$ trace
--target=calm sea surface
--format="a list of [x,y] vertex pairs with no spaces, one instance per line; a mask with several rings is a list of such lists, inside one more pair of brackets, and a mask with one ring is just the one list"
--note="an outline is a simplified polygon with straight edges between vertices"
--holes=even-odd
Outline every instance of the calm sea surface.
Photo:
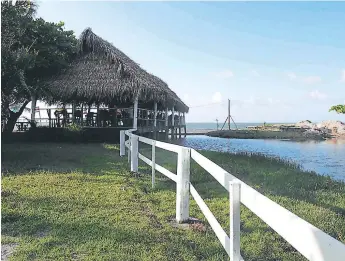
[[[248,139],[228,139],[203,136],[188,136],[177,141],[179,144],[197,149],[235,153],[240,152],[260,153],[272,157],[278,157],[290,161],[292,161],[300,165],[306,170],[311,170],[322,175],[328,175],[335,179],[345,181],[345,139],[333,139],[325,141],[314,141],[298,142],[278,140]],[[195,130],[200,129],[208,129],[207,126],[216,126],[216,124],[210,123],[191,123],[186,127],[191,129],[190,124]],[[247,123],[242,126],[254,126],[256,123]]]
[[[196,123],[189,123],[187,122],[186,124],[188,133],[189,132],[191,132],[199,130],[217,130],[217,124],[216,122]],[[263,125],[264,122],[256,123],[236,123],[236,126],[232,121],[230,126],[232,130],[236,128],[243,129],[249,126],[254,126]],[[223,121],[218,123],[218,127],[220,130],[224,124],[224,128],[224,129],[228,129],[228,126],[226,122],[225,126]],[[272,124],[280,124],[278,123],[269,123]]]

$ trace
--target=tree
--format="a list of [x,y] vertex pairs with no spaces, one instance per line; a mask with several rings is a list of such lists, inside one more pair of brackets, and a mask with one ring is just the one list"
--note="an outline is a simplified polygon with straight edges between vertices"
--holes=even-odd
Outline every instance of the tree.
[[[65,31],[63,22],[56,23],[46,22],[41,18],[35,19],[34,16],[36,5],[25,2],[16,2],[14,6],[3,2],[1,7],[2,17],[2,85],[1,89],[2,95],[2,117],[6,119],[6,132],[12,132],[16,121],[20,116],[27,105],[34,96],[37,99],[47,97],[47,91],[45,86],[41,84],[42,80],[55,74],[67,66],[77,51],[77,40],[74,35],[73,31]],[[10,106],[14,104],[20,105],[18,112],[11,111]]]
[[345,114],[345,105],[334,105],[336,106],[332,106],[329,111],[334,111],[338,113],[339,114]]
[[30,52],[30,48],[20,45],[20,40],[26,29],[26,26],[33,20],[33,16],[35,12],[35,5],[31,5],[27,2],[18,2],[13,6],[11,1],[5,1],[1,3],[1,59],[2,70],[1,71],[1,92],[2,96],[1,98],[2,120],[6,120],[12,116],[13,112],[9,108],[10,105],[16,102],[20,102],[20,95],[18,95],[19,90],[26,86],[21,86],[26,83],[23,81],[25,68],[33,65],[34,52]]

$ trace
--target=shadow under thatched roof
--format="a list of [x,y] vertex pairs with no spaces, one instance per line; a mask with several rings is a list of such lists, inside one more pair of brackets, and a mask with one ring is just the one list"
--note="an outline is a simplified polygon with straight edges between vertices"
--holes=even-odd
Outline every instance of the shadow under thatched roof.
[[67,69],[45,82],[52,95],[51,101],[69,103],[76,102],[110,104],[114,104],[118,106],[131,105],[138,94],[139,106],[145,105],[152,109],[154,101],[158,103],[158,107],[162,109],[168,106],[171,109],[173,105],[176,110],[182,112],[188,112],[189,108],[181,100],[168,86],[163,80],[147,72],[117,48],[97,35],[90,28],[86,28],[82,33],[79,40],[80,49],[78,54]]

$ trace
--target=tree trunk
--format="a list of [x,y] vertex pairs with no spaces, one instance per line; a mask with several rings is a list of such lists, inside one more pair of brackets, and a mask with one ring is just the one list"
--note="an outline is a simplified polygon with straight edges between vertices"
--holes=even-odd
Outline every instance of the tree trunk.
[[4,129],[4,134],[7,134],[12,133],[16,123],[19,117],[20,117],[24,110],[26,106],[30,101],[25,101],[18,112],[12,112],[8,107],[9,114],[9,118],[8,116],[7,122]]

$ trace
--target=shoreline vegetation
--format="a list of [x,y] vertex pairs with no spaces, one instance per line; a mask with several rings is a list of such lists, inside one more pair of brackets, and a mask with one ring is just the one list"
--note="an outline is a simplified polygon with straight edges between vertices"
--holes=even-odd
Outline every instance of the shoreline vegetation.
[[330,138],[339,137],[345,137],[345,123],[338,121],[326,121],[319,124],[315,124],[308,120],[306,121],[302,121],[296,124],[265,124],[258,126],[249,126],[245,129],[231,130],[224,130],[210,131],[206,133],[207,136],[216,137],[227,138],[250,139],[281,139],[298,141],[313,140],[325,140]]
[[[110,144],[28,143],[2,145],[2,246],[15,246],[12,260],[102,260],[227,260],[228,257],[195,202],[191,200],[190,216],[198,219],[202,222],[197,226],[189,225],[188,229],[180,229],[173,226],[171,222],[175,215],[175,183],[156,172],[156,188],[151,188],[151,168],[140,161],[139,174],[134,175],[128,169],[127,157],[119,157],[119,146]],[[253,154],[233,154],[205,151],[199,151],[205,156],[271,199],[345,244],[345,183],[311,172],[304,171],[297,165],[277,159]],[[295,249],[245,207],[241,205],[241,251],[245,260],[290,261],[305,260]],[[225,230],[229,229],[229,218],[228,193],[217,181],[194,162],[191,164],[191,181]],[[176,154],[156,148],[157,163],[176,173]],[[140,153],[151,159],[151,149],[140,145]]]

